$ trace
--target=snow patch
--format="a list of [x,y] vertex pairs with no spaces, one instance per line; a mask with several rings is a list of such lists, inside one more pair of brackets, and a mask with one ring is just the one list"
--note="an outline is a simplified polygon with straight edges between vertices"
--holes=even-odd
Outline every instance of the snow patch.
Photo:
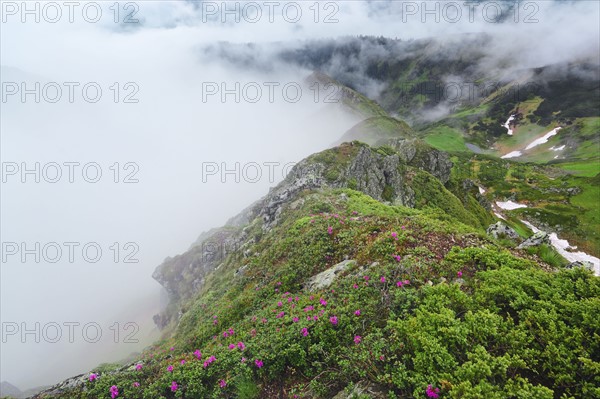
[[528,150],[542,144],[547,143],[550,138],[557,134],[561,127],[557,127],[543,136],[531,142],[524,150]]
[[527,208],[527,206],[522,204],[519,204],[509,200],[509,201],[504,202],[500,201],[496,202],[496,205],[502,209],[507,210],[512,210],[522,208]]
[[480,186],[478,186],[479,189],[479,193],[483,195],[486,191],[485,189]]
[[550,149],[555,152],[565,150],[563,149],[567,146],[565,145],[561,145],[563,146],[557,147],[552,146]]
[[494,212],[495,216],[499,218],[500,219],[505,220],[505,218],[500,214],[496,212]]
[[[589,262],[593,264],[594,274],[600,277],[600,259],[583,252],[573,252],[567,251],[567,248],[573,248],[568,241],[559,238],[556,233],[550,233],[549,236],[551,244],[561,256],[562,256],[570,262],[574,262],[578,261],[583,262]],[[540,231],[539,229],[527,221],[520,220],[535,233]]]
[[513,135],[513,131],[510,127],[510,122],[511,122],[515,119],[515,115],[511,115],[505,123],[504,125],[501,125],[507,129],[507,134],[511,136]]
[[501,159],[506,159],[518,157],[522,156],[522,155],[521,151],[513,151],[501,157]]

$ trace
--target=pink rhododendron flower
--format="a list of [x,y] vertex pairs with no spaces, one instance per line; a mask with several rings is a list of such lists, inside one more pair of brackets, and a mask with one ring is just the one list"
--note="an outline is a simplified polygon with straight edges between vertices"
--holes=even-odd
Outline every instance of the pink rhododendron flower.
[[401,256],[399,255],[392,255],[392,256],[396,261],[400,262],[401,260]]
[[263,367],[263,361],[258,359],[256,359],[255,362],[256,367],[260,369],[261,368]]
[[283,304],[280,300],[277,304],[278,307],[282,307],[283,305]]
[[183,358],[180,362],[181,365],[184,365],[186,362]]
[[220,387],[222,388],[226,387],[227,383],[225,380],[220,380],[219,383]]
[[139,371],[140,370],[142,370],[143,365],[141,364],[137,364],[135,368]]
[[360,316],[361,314],[361,313],[360,309],[358,309],[353,313],[357,316]]
[[440,392],[439,388],[433,388],[432,385],[428,385],[428,386],[426,390],[426,395],[430,398],[439,398],[439,392]]
[[172,392],[176,392],[178,390],[178,386],[177,382],[173,381],[172,380],[171,386],[171,388],[170,386]]
[[118,397],[119,393],[118,387],[115,385],[114,385],[110,387],[109,392],[111,394],[111,398],[113,399],[117,397]]
[[240,341],[240,342],[237,343],[237,345],[238,349],[243,350],[241,351],[245,350],[246,347],[244,343]]
[[458,271],[457,273],[457,277],[460,278],[461,278],[463,274],[462,271]]
[[133,387],[140,387],[140,383],[138,382],[134,382],[133,385]]
[[333,325],[337,325],[338,324],[338,320],[336,316],[332,316],[331,318],[330,316],[330,321]]
[[94,380],[98,379],[98,375],[95,373],[93,373],[89,375],[89,381],[96,381]]
[[354,342],[355,344],[359,344],[362,340],[361,336],[356,335],[354,338]]
[[303,336],[308,336],[309,334],[308,329],[306,328],[302,328],[301,332]]
[[293,322],[295,323],[299,321],[299,318],[297,317],[293,317]]
[[403,282],[401,281],[399,281],[396,283],[397,287],[402,287],[403,286]]
[[391,235],[395,240],[398,240],[398,237],[397,232],[392,232]]
[[327,301],[326,301],[322,298],[320,298],[320,303],[322,306],[326,306],[327,305]]
[[228,346],[230,350],[232,350],[236,348],[236,345],[232,343],[233,344],[231,344]]
[[201,359],[202,355],[201,351],[199,350],[197,350],[193,352],[194,356],[199,360]]
[[333,232],[333,229],[330,225],[327,230],[327,232],[330,236]]
[[285,312],[281,311],[283,312],[278,313],[276,317],[277,318],[282,318],[285,314]]
[[408,280],[405,280],[403,281],[404,285],[409,285],[410,284],[410,280],[406,279]]
[[386,281],[386,279],[383,275],[380,279],[381,284],[382,283],[385,283]]

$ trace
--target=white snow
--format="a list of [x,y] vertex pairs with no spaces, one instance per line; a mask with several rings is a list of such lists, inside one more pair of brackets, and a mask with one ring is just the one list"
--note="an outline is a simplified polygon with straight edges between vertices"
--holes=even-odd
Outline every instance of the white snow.
[[[573,252],[567,251],[567,248],[571,248],[576,249],[576,247],[572,247],[567,240],[560,239],[556,233],[550,233],[549,236],[551,244],[557,251],[558,253],[570,262],[574,262],[578,261],[585,262],[589,262],[593,264],[594,274],[600,276],[600,259],[583,252]],[[528,226],[534,233],[541,231],[530,223],[526,221],[521,220],[524,224]]]
[[509,200],[509,201],[504,202],[500,201],[496,202],[496,205],[502,209],[508,210],[512,210],[522,208],[527,208],[527,206],[522,204],[519,204]]
[[535,233],[539,232],[540,230],[536,227],[527,221],[523,220],[519,220],[523,223]]
[[565,150],[563,149],[567,146],[565,145],[561,145],[563,146],[557,147],[552,146],[550,149],[555,152]]
[[511,128],[510,127],[510,122],[514,120],[515,119],[515,115],[511,115],[508,119],[504,125],[501,125],[507,129],[507,134],[512,136],[513,134],[513,132]]
[[501,219],[505,220],[505,218],[500,214],[496,212],[494,212],[495,216]]
[[507,159],[512,158],[519,157],[522,155],[521,151],[513,151],[501,157],[501,159]]
[[481,194],[483,194],[487,191],[485,189],[480,186],[478,186],[479,190],[480,195]]
[[524,150],[528,150],[537,146],[548,142],[549,138],[557,134],[561,127],[557,127],[543,136],[531,142]]

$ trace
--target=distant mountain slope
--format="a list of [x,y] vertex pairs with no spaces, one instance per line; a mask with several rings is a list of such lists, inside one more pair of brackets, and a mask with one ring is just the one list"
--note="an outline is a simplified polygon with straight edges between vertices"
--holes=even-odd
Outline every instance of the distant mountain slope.
[[[286,45],[281,43],[268,47],[268,54],[281,62],[304,67],[329,76],[337,82],[367,96],[378,103],[392,117],[407,121],[425,140],[444,150],[479,151],[500,157],[509,154],[517,154],[515,160],[562,164],[566,170],[594,175],[588,164],[600,169],[598,123],[600,116],[600,53],[592,54],[588,58],[527,68],[520,64],[518,54],[503,58],[486,49],[494,45],[494,37],[487,35],[464,34],[440,38],[402,41],[379,37],[351,37],[323,40],[315,40]],[[248,67],[263,68],[259,57],[250,57],[242,45],[221,43],[204,49],[207,54],[235,63],[243,63]],[[556,128],[561,127],[562,131],[545,145],[539,146],[531,151],[522,151],[531,143]],[[267,51],[264,47],[254,46],[256,51]]]

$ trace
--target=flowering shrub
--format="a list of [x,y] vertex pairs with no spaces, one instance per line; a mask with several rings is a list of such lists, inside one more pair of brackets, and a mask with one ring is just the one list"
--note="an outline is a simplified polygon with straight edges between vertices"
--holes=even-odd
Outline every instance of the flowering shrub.
[[[303,207],[283,213],[281,224],[270,233],[254,232],[261,237],[250,252],[260,254],[241,260],[230,257],[217,275],[209,276],[201,296],[188,304],[174,337],[146,351],[127,371],[91,374],[85,391],[65,394],[63,398],[107,398],[114,394],[127,399],[220,398],[273,398],[284,392],[291,398],[330,398],[346,387],[359,382],[375,385],[392,398],[553,398],[600,397],[598,372],[600,293],[599,279],[581,269],[544,272],[531,260],[523,259],[487,240],[479,231],[455,221],[440,221],[430,213],[383,205],[361,194],[346,190],[347,200],[338,203],[339,191],[306,198]],[[303,287],[309,278],[348,258],[357,260],[357,264],[338,274],[332,285],[310,292]],[[243,277],[232,277],[243,261],[248,266]],[[313,208],[330,209],[325,213],[306,211]]]

